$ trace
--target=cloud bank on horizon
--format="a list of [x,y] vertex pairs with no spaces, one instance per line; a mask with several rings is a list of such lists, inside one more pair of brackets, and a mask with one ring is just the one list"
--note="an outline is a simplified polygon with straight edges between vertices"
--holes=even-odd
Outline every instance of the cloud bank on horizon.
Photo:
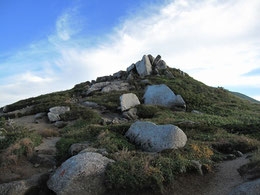
[[260,100],[260,22],[260,0],[247,1],[239,0],[231,0],[223,1],[219,0],[201,1],[182,0],[168,1],[146,5],[142,5],[134,14],[129,13],[122,17],[116,25],[112,26],[112,30],[96,37],[92,36],[84,36],[83,29],[87,21],[81,16],[80,3],[63,11],[56,21],[55,31],[42,39],[31,42],[27,47],[10,54],[0,55],[0,106],[25,98],[59,90],[69,89],[78,83],[94,79],[98,76],[108,75],[120,70],[124,70],[132,63],[138,61],[144,54],[161,55],[170,67],[179,68],[199,80],[211,86],[222,86],[230,90],[241,92],[254,98]]

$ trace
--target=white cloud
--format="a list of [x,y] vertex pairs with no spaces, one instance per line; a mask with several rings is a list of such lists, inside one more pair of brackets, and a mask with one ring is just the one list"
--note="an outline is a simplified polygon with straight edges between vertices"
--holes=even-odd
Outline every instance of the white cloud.
[[77,8],[73,8],[68,10],[61,15],[56,22],[56,29],[58,38],[59,38],[64,41],[68,41],[71,37],[73,35],[77,33],[80,29],[80,22],[75,16],[77,12]]
[[260,96],[252,96],[252,98],[254,98],[256,100],[260,101]]
[[[7,98],[5,103],[9,103],[15,99],[18,100],[21,96],[26,97],[39,94],[39,88],[42,93],[71,88],[74,84],[88,80],[94,79],[98,76],[108,75],[125,68],[140,59],[142,55],[150,53],[154,55],[160,54],[171,67],[179,68],[185,71],[195,78],[211,86],[222,86],[226,87],[235,86],[260,86],[260,76],[241,76],[260,66],[259,46],[260,40],[260,0],[254,0],[247,1],[241,0],[209,0],[194,1],[190,0],[175,0],[159,9],[156,4],[157,11],[147,15],[150,9],[154,11],[155,7],[145,8],[145,13],[141,11],[137,14],[125,19],[121,24],[115,27],[113,33],[105,36],[102,42],[91,47],[84,47],[82,43],[86,41],[86,37],[77,38],[73,36],[79,32],[82,24],[79,19],[74,17],[76,11],[65,12],[56,22],[56,33],[48,37],[48,41],[32,44],[28,50],[18,54],[23,59],[38,56],[40,51],[44,53],[43,58],[32,58],[32,68],[34,63],[41,66],[41,70],[31,70],[20,74],[27,75],[14,80],[13,84],[18,83],[20,85],[8,86],[0,86],[0,93],[7,97],[11,94],[13,98]],[[9,93],[16,88],[25,90],[15,94]],[[22,83],[24,79],[32,86],[27,89],[27,85]]]

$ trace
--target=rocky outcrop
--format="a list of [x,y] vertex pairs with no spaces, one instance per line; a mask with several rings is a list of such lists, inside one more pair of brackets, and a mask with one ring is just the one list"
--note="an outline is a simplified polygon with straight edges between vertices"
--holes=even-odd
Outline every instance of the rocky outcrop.
[[127,93],[129,94],[124,94],[120,96],[120,105],[121,111],[124,111],[129,110],[129,109],[134,107],[140,104],[140,102],[138,98],[135,94],[131,93]]
[[186,105],[182,97],[179,95],[176,96],[172,90],[167,86],[163,84],[159,85],[151,85],[147,87],[144,96],[144,104],[149,105],[159,105],[167,107],[177,107],[185,109],[186,107]]
[[47,183],[48,187],[52,190],[58,195],[69,195],[74,194],[89,195],[96,194],[94,195],[102,194],[106,191],[103,183],[104,181],[104,175],[105,169],[108,163],[112,163],[114,161],[105,157],[100,154],[91,152],[84,152],[70,158],[61,165],[50,178]]
[[93,84],[88,90],[87,89],[86,95],[89,95],[96,91],[99,91],[103,88],[109,85],[111,83],[109,82],[101,82]]
[[166,149],[175,149],[179,148],[184,147],[187,141],[187,137],[183,131],[179,128],[177,126],[171,125],[157,125],[151,122],[144,122],[138,121],[131,125],[131,126],[129,130],[127,131],[126,136],[127,137],[138,146],[140,146],[144,151],[153,152],[159,152]]
[[152,72],[152,66],[148,57],[149,56],[144,55],[141,61],[138,61],[135,66],[136,66],[136,69],[140,77],[144,77],[151,74]]
[[70,107],[60,106],[55,106],[57,107],[53,107],[49,109],[50,112],[48,113],[48,117],[51,122],[55,122],[60,120],[60,115],[70,111]]
[[129,83],[121,81],[115,81],[113,82],[112,82],[108,85],[103,88],[102,88],[101,92],[108,93],[114,91],[127,91],[131,88],[130,87]]
[[127,72],[125,71],[121,71],[123,70],[120,71],[113,74],[113,79],[125,79],[127,75]]
[[121,80],[117,80],[119,81],[108,82],[104,82],[96,83],[91,86],[86,93],[86,95],[90,95],[94,92],[96,91],[100,91],[104,93],[108,93],[112,91],[127,91],[131,89],[131,87],[128,82],[125,82]]
[[260,194],[260,179],[257,180],[253,181],[251,181],[247,182],[240,185],[230,192],[229,195],[256,195]]

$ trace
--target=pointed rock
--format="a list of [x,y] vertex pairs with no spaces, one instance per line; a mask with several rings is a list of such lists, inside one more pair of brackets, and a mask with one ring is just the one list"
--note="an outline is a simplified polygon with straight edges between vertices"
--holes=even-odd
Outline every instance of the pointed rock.
[[137,71],[140,76],[140,77],[144,77],[151,74],[152,70],[152,66],[148,57],[149,56],[144,55],[141,61],[139,61],[136,63],[136,67]]

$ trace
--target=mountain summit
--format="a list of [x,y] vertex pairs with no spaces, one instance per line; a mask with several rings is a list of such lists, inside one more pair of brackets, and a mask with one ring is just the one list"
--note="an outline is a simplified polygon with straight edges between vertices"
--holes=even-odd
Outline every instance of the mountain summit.
[[[0,161],[0,194],[73,194],[117,194],[121,192],[125,194],[188,194],[192,193],[201,194],[228,193],[237,185],[231,177],[218,186],[226,186],[212,189],[214,182],[209,175],[214,174],[216,165],[222,161],[238,159],[239,163],[244,154],[258,149],[260,145],[260,105],[240,98],[221,87],[216,88],[208,86],[194,79],[179,69],[171,68],[160,56],[144,55],[141,60],[128,67],[126,71],[122,70],[112,75],[99,77],[95,80],[85,82],[75,85],[72,89],[48,94],[19,101],[1,108],[0,137],[1,156]],[[252,166],[248,166],[243,169],[243,174],[247,175],[251,168],[256,169],[257,163]],[[236,173],[236,169],[232,165],[231,172]],[[209,178],[209,183],[205,183],[205,178]],[[223,182],[220,174],[218,180]],[[258,177],[257,171],[253,177]]]

